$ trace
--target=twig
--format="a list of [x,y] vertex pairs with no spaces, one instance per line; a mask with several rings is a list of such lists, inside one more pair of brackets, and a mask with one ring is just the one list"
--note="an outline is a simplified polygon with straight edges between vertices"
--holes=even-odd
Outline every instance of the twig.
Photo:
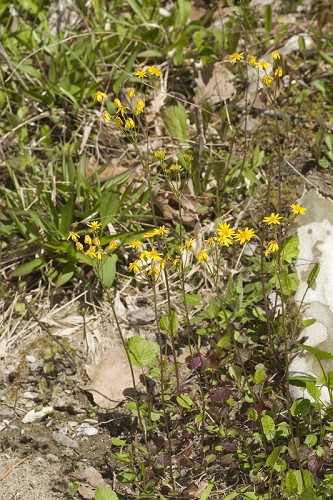
[[12,466],[6,471],[5,471],[0,480],[2,481],[3,480],[16,468],[25,461],[33,456],[33,454],[31,454],[23,458],[16,463]]

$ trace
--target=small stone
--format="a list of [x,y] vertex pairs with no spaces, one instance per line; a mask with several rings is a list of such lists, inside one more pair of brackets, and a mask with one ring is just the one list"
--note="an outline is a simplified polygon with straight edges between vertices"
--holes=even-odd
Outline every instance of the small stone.
[[49,438],[42,436],[35,438],[34,441],[41,444],[45,443],[49,441]]
[[68,425],[71,427],[76,427],[78,424],[78,422],[74,421],[68,421]]
[[78,436],[92,436],[98,434],[98,429],[95,427],[88,425],[90,424],[84,423],[83,423],[77,431],[76,434]]
[[79,449],[79,444],[67,436],[64,435],[58,432],[54,431],[52,434],[52,436],[55,442],[61,446],[63,446],[67,448],[75,449]]
[[54,463],[59,462],[59,457],[56,456],[56,455],[49,453],[50,454],[46,454],[45,458],[50,462]]
[[46,464],[46,462],[45,458],[41,457],[42,456],[38,456],[36,457],[32,460],[32,464],[35,465],[42,465]]
[[28,399],[33,399],[33,400],[38,398],[39,397],[39,393],[31,391],[28,391],[24,393],[23,396],[24,397]]
[[31,363],[35,363],[37,361],[35,357],[32,355],[27,355],[25,359],[26,359],[26,362],[30,364]]
[[40,420],[47,415],[53,412],[53,407],[49,406],[47,406],[38,411],[32,410],[27,413],[22,420],[23,423],[31,423],[37,420]]

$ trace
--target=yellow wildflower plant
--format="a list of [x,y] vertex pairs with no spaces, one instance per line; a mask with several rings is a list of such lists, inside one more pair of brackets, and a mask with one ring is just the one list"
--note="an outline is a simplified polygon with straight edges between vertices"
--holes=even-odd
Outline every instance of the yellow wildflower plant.
[[271,64],[266,61],[262,61],[258,63],[260,69],[265,71],[270,68],[271,68]]
[[172,263],[173,263],[173,266],[177,267],[181,265],[181,259],[179,258],[175,258]]
[[144,234],[144,237],[147,238],[152,238],[158,234],[158,230],[156,229],[149,231]]
[[131,129],[135,128],[135,123],[133,119],[131,118],[127,118],[125,122],[125,129]]
[[197,256],[198,262],[204,262],[208,260],[208,256],[207,251],[206,249],[203,249],[199,251]]
[[224,223],[220,222],[217,231],[218,236],[217,240],[221,246],[230,246],[234,237],[235,233],[234,229],[229,226],[231,225],[225,222]]
[[163,74],[160,68],[156,66],[149,66],[148,65],[147,70],[152,76],[160,77],[164,75]]
[[83,247],[82,242],[81,244],[78,240],[76,243],[76,248],[78,251],[82,251],[83,249]]
[[235,234],[234,239],[240,243],[241,244],[243,244],[252,239],[255,235],[254,229],[246,227],[244,230],[238,230],[237,234]]
[[262,222],[266,223],[269,225],[273,224],[274,225],[280,225],[281,222],[280,221],[284,218],[278,214],[280,213],[274,214],[276,213],[271,213],[271,215],[269,216],[264,217],[263,221]]
[[190,240],[185,241],[185,243],[184,244],[180,246],[180,251],[186,250],[189,251],[193,251],[193,244],[195,241],[195,239],[193,238],[188,239]]
[[134,98],[136,94],[134,89],[130,88],[132,89],[128,89],[127,94],[130,99],[133,99]]
[[71,231],[68,233],[67,240],[71,239],[71,240],[76,242],[79,238],[79,234],[74,231]]
[[156,249],[153,248],[149,253],[149,257],[152,261],[157,262],[163,261],[161,256],[162,254],[157,252]]
[[157,276],[157,277],[159,276],[161,271],[160,270],[157,266],[153,265],[150,269],[148,274],[151,275]]
[[210,248],[214,246],[215,242],[218,239],[214,237],[211,237],[206,240],[205,241]]
[[274,80],[275,79],[271,76],[269,75],[264,75],[261,80],[264,86],[266,86],[266,87],[272,84]]
[[140,79],[147,78],[147,75],[145,70],[139,70],[139,69],[134,72],[134,76],[138,77]]
[[135,111],[136,115],[138,115],[142,113],[145,107],[145,101],[142,99],[138,99],[136,104]]
[[140,260],[146,260],[150,259],[150,252],[146,250],[145,250],[141,252],[140,256]]
[[114,121],[116,126],[119,127],[123,126],[124,124],[122,120],[119,116],[116,116]]
[[117,109],[116,113],[120,113],[124,118],[124,115],[131,109],[127,106],[124,106],[118,98],[117,97],[114,101],[114,104]]
[[290,204],[290,208],[291,208],[293,213],[296,215],[305,215],[305,214],[307,210],[306,208],[301,206],[297,204]]
[[192,162],[194,158],[194,156],[192,154],[188,153],[184,153],[183,156],[185,160],[185,161],[190,162]]
[[281,57],[280,53],[276,50],[274,50],[271,55],[273,56],[271,57],[275,60],[277,60],[281,58]]
[[109,112],[108,111],[104,111],[101,116],[103,117],[101,118],[105,121],[111,121],[111,116]]
[[94,94],[93,99],[93,100],[98,102],[101,103],[103,102],[103,99],[108,97],[108,96],[105,92],[99,91],[98,91]]
[[99,248],[96,253],[96,256],[98,260],[101,260],[103,255],[105,254],[104,250],[101,248]]
[[85,256],[86,255],[93,259],[96,258],[97,254],[96,253],[96,246],[90,246],[88,250],[85,252]]
[[142,267],[142,263],[139,261],[137,260],[133,262],[128,265],[130,271],[136,273],[141,271]]
[[276,75],[274,76],[281,77],[283,76],[283,71],[281,66],[280,66],[276,68],[274,74]]
[[253,67],[256,67],[258,64],[256,57],[252,55],[250,55],[248,59],[248,64]]
[[181,166],[178,164],[172,164],[169,168],[169,170],[175,173],[177,173],[181,170]]
[[130,243],[130,245],[133,249],[138,250],[142,247],[142,242],[138,240],[132,240]]
[[118,245],[116,241],[115,240],[111,240],[108,246],[108,249],[111,251],[115,250],[116,248],[117,250]]
[[84,242],[84,243],[90,246],[92,245],[92,239],[90,235],[85,235]]
[[98,246],[100,245],[100,241],[98,237],[94,237],[92,241],[93,245]]
[[162,160],[164,160],[166,155],[166,151],[164,150],[158,150],[154,152],[154,155],[155,159]]
[[235,63],[240,60],[244,59],[244,52],[238,53],[239,52],[232,53],[234,54],[229,55],[230,62],[234,64]]
[[267,245],[265,252],[264,252],[266,257],[268,257],[270,254],[275,252],[278,251],[279,247],[279,246],[276,240],[271,240]]
[[165,226],[164,224],[163,226],[159,226],[156,230],[156,235],[162,235],[162,236],[166,235],[169,231]]
[[89,227],[90,228],[95,232],[101,227],[102,223],[97,221],[93,221],[89,223],[87,223],[88,228]]

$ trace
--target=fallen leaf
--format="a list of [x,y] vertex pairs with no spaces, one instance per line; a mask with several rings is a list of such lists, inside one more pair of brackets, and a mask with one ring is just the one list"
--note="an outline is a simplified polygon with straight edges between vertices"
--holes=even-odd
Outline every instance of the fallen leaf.
[[[156,186],[153,191],[154,203],[158,209],[162,214],[164,219],[171,220],[175,222],[179,222],[179,203],[174,194],[170,191],[163,190]],[[181,200],[182,218],[182,222],[185,226],[194,227],[198,220],[198,216],[196,212],[196,203],[192,196],[188,195],[184,195]]]
[[[100,407],[108,410],[113,409],[126,399],[126,396],[133,395],[134,391],[130,368],[126,354],[123,347],[110,347],[104,354],[98,364],[85,365],[86,372],[92,383],[85,387],[85,390],[91,393],[96,404]],[[135,378],[136,386],[138,386],[141,369],[137,367],[133,366]]]
[[199,104],[205,101],[212,105],[218,104],[233,97],[236,92],[236,88],[234,84],[235,75],[232,73],[219,62],[213,64],[213,66],[208,66],[201,70],[197,79],[195,80],[197,85],[195,89],[195,102]]
[[86,467],[81,465],[73,474],[74,478],[79,481],[80,485],[78,490],[80,494],[85,499],[89,500],[94,498],[96,488],[105,487],[109,486],[104,480],[100,472],[95,468],[90,466]]

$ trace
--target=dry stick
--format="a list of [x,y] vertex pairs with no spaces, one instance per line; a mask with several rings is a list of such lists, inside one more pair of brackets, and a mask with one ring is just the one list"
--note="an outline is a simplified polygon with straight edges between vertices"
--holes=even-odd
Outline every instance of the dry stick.
[[33,456],[33,454],[31,454],[23,458],[16,463],[12,466],[6,471],[4,473],[0,479],[0,481],[4,480],[12,471],[25,461]]
[[40,321],[31,308],[30,305],[24,297],[24,302],[29,312],[41,328],[43,330],[50,336],[55,343],[57,343],[64,353],[67,358],[74,367],[76,370],[77,366],[76,363],[73,357],[57,338],[52,334],[49,328]]

